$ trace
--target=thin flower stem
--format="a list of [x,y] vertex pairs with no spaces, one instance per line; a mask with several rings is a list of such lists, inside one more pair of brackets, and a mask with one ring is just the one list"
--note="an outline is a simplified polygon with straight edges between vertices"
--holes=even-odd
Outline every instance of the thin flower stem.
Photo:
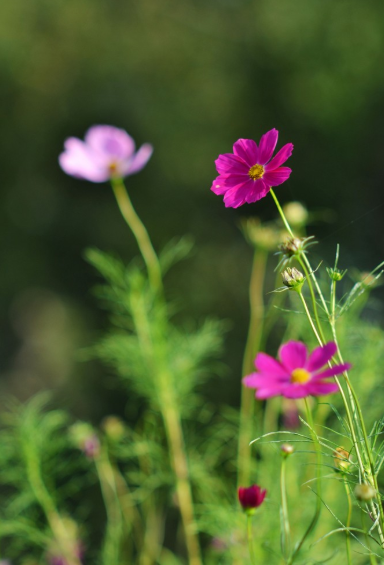
[[348,511],[346,523],[346,549],[347,555],[348,565],[352,565],[351,553],[351,549],[350,534],[349,530],[351,522],[352,510],[352,501],[348,483],[346,480],[343,480],[346,492],[348,503]]
[[304,271],[305,276],[307,281],[311,296],[314,315],[321,339],[323,344],[326,342],[318,314],[318,310],[315,296],[311,279],[310,278],[309,273],[306,266],[301,258],[302,257],[298,257],[298,261]]
[[147,230],[134,209],[126,189],[122,180],[118,178],[112,178],[111,182],[118,206],[122,215],[135,237],[141,253],[146,265],[150,282],[152,287],[155,292],[161,292],[163,287],[161,271],[159,261],[151,242]]
[[303,305],[312,329],[321,347],[323,344],[323,342],[319,334],[313,321],[307,305],[303,295],[302,292],[298,292]]
[[281,494],[281,505],[283,533],[281,537],[282,543],[282,551],[285,558],[289,557],[291,553],[291,536],[289,519],[287,499],[286,486],[286,465],[287,457],[283,454],[281,466],[280,480]]
[[[324,310],[328,315],[328,308],[325,300],[316,278],[313,272],[309,261],[304,252],[302,255],[304,263],[305,263],[307,268],[314,283],[317,291],[320,297]],[[272,196],[277,207],[279,213],[286,228],[291,237],[295,237],[291,228],[282,209],[278,200],[272,188],[270,188],[270,192]]]
[[256,560],[253,542],[252,527],[252,517],[251,515],[247,515],[247,535],[249,552],[251,560],[252,565],[257,565]]
[[[243,377],[252,372],[254,359],[259,348],[263,330],[263,316],[264,312],[263,291],[267,254],[264,250],[255,250],[249,289],[250,311],[250,320],[247,341],[243,359],[242,374]],[[239,432],[238,455],[237,470],[238,468],[238,486],[245,485],[249,483],[251,465],[251,450],[249,444],[252,438],[253,420],[255,406],[254,395],[254,391],[242,385],[241,392],[240,427]]]
[[288,565],[292,565],[306,539],[315,528],[321,513],[321,494],[322,490],[321,479],[321,473],[322,457],[321,448],[314,426],[311,410],[308,403],[307,398],[304,398],[308,423],[313,442],[314,443],[317,456],[317,464],[316,477],[317,491],[315,513],[308,527],[299,543],[297,545],[288,562]]
[[[368,549],[370,548],[369,539],[369,538],[365,521],[365,515],[362,509],[361,508],[361,512],[362,530],[363,530],[365,534],[366,544]],[[372,553],[370,551],[369,555],[370,563],[372,565],[377,565],[377,563],[376,556]]]

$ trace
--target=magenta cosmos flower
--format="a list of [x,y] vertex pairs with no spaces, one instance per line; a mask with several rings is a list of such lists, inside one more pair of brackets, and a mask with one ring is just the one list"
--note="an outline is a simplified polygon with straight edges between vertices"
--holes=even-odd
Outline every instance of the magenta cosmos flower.
[[211,189],[216,195],[224,195],[225,206],[236,208],[245,203],[253,203],[266,196],[271,187],[279,185],[288,179],[291,173],[291,168],[280,166],[291,156],[293,149],[293,144],[289,143],[282,147],[271,161],[278,139],[278,133],[277,129],[272,129],[261,137],[259,145],[254,141],[247,139],[239,139],[233,146],[233,153],[221,154],[215,162],[219,176],[214,180]]
[[303,342],[290,341],[282,346],[279,351],[279,361],[261,352],[256,356],[255,365],[258,372],[251,374],[243,379],[245,386],[256,389],[256,398],[263,399],[279,395],[289,398],[303,398],[309,396],[319,396],[337,392],[339,387],[336,383],[327,381],[328,378],[333,377],[347,370],[352,366],[348,363],[322,369],[335,354],[338,346],[333,342],[329,342],[322,347],[318,347],[308,356],[307,348]]
[[253,485],[249,487],[238,487],[238,498],[241,505],[245,512],[253,514],[258,506],[259,507],[263,502],[265,498],[267,491],[262,489],[257,485]]
[[84,141],[74,137],[67,138],[64,145],[65,149],[59,156],[60,167],[69,175],[93,182],[104,182],[113,178],[121,178],[138,172],[145,166],[154,150],[150,144],[145,144],[135,153],[135,143],[131,136],[124,130],[109,125],[97,125],[92,127],[86,132]]

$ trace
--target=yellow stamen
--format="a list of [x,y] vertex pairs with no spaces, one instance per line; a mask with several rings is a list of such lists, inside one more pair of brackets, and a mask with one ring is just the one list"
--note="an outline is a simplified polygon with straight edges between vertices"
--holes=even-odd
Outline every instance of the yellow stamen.
[[109,170],[112,176],[116,174],[117,172],[117,163],[115,162],[111,162],[109,165]]
[[249,171],[248,174],[251,179],[254,180],[261,179],[264,174],[264,167],[261,165],[255,164],[257,165],[252,166]]
[[291,375],[291,381],[292,383],[303,384],[309,381],[311,377],[311,376],[309,372],[304,369],[300,368],[298,368],[293,371]]

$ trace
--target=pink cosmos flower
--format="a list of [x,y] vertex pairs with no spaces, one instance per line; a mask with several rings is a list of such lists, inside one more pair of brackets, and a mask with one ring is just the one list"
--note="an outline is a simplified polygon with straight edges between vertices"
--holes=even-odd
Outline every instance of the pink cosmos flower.
[[138,172],[145,166],[152,154],[154,148],[149,144],[145,144],[135,153],[135,143],[125,130],[106,125],[97,125],[90,128],[86,133],[84,142],[77,138],[73,137],[68,138],[64,143],[65,151],[59,155],[59,163],[64,172],[75,177],[98,183],[107,181],[113,178],[121,178]]
[[249,487],[238,487],[238,498],[241,505],[245,512],[252,514],[263,502],[265,498],[267,491],[260,488],[261,487],[255,484]]
[[331,368],[321,369],[335,354],[338,348],[334,342],[329,342],[322,347],[318,347],[308,356],[307,348],[303,342],[291,341],[281,346],[278,361],[268,355],[260,353],[256,356],[255,365],[258,372],[250,374],[243,379],[245,386],[257,389],[256,398],[261,399],[282,395],[287,398],[303,398],[309,396],[320,396],[338,392],[338,384],[325,380],[340,374],[351,367],[349,363],[336,365]]
[[272,129],[261,137],[259,145],[254,141],[247,139],[239,139],[233,146],[233,153],[221,154],[215,162],[219,176],[214,180],[211,189],[216,195],[224,195],[225,206],[236,208],[245,203],[253,203],[266,196],[270,188],[281,184],[288,179],[291,173],[291,168],[280,166],[291,156],[293,149],[293,144],[289,143],[282,147],[271,161],[278,139],[278,133],[277,129]]

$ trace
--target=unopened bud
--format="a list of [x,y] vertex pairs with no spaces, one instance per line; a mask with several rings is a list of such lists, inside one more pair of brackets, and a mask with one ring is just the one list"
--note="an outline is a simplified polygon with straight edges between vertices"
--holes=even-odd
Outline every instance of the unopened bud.
[[286,267],[288,268],[281,273],[283,281],[283,283],[288,289],[293,290],[297,292],[300,292],[305,279],[304,275],[299,271],[295,268]]
[[354,493],[356,497],[359,501],[367,502],[371,500],[376,496],[376,492],[374,488],[370,485],[366,484],[357,484],[354,490]]
[[262,249],[266,251],[271,251],[275,250],[281,240],[281,234],[274,224],[262,224],[258,218],[245,218],[241,224],[242,230],[247,240],[254,246]]
[[294,448],[291,444],[285,443],[280,446],[280,447],[283,457],[287,458],[290,455],[294,452]]
[[350,467],[351,463],[350,456],[349,452],[342,447],[337,447],[333,454],[335,467],[340,471],[348,471]]
[[98,437],[95,431],[91,425],[87,423],[83,422],[78,422],[70,427],[70,434],[73,444],[79,449],[83,451],[86,456],[90,459],[94,459],[98,457],[100,452],[100,442]]
[[102,422],[102,427],[106,435],[110,440],[114,441],[118,441],[123,438],[126,432],[125,426],[123,421],[119,418],[111,415],[106,417]]
[[346,274],[347,270],[341,271],[339,269],[335,268],[328,268],[326,269],[328,274],[331,279],[332,280],[336,282],[341,281],[345,274]]

